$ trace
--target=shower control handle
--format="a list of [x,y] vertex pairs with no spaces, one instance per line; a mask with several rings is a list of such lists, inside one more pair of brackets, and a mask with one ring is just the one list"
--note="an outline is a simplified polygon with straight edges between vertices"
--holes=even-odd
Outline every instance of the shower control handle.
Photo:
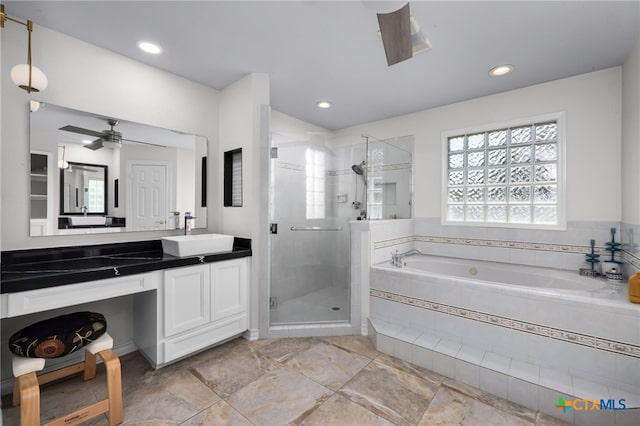
[[270,226],[270,233],[273,234],[277,234],[277,230],[278,226],[277,223],[271,223]]

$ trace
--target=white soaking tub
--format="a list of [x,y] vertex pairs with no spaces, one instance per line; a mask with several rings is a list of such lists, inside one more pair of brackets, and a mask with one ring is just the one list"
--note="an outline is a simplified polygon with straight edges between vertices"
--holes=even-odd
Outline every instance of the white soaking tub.
[[572,377],[583,377],[598,383],[633,390],[640,390],[640,305],[627,302],[626,284],[614,285],[602,278],[584,277],[573,271],[424,255],[412,255],[405,258],[405,266],[398,268],[387,261],[371,267],[370,319],[392,323],[451,342],[536,366],[566,373]]

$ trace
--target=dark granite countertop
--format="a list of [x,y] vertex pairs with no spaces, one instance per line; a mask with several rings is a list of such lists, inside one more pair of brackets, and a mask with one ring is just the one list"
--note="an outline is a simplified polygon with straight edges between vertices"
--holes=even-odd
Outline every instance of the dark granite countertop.
[[39,289],[63,285],[118,277],[165,269],[251,256],[251,240],[235,237],[232,251],[200,256],[195,256],[178,258],[163,253],[160,240],[86,246],[81,246],[9,251],[1,252],[0,293],[12,293]]

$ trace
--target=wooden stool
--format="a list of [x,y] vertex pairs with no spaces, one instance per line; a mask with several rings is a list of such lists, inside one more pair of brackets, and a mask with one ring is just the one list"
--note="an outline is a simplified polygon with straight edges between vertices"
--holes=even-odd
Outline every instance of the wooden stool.
[[14,377],[13,400],[13,406],[21,405],[21,426],[31,426],[40,425],[40,385],[84,371],[83,381],[94,379],[96,372],[96,356],[100,356],[104,363],[106,371],[108,398],[84,407],[45,424],[45,426],[72,425],[86,421],[103,413],[107,413],[110,426],[121,424],[123,420],[122,406],[121,367],[119,359],[112,351],[113,339],[105,332],[101,337],[83,348],[85,352],[85,361],[37,376],[35,371],[41,371],[45,365],[45,358],[27,358],[14,355],[12,364]]

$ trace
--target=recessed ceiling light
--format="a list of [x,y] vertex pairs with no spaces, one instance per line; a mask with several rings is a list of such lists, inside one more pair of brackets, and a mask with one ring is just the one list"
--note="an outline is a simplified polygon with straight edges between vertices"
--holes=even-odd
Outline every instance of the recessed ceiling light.
[[157,45],[153,43],[146,41],[138,41],[137,44],[138,48],[147,53],[153,54],[156,55],[162,53],[162,49]]
[[316,105],[318,108],[325,109],[330,108],[332,105],[332,103],[327,101],[321,101],[316,104]]
[[82,142],[84,144],[89,144],[93,142],[92,140],[87,139],[83,139]]
[[489,71],[489,75],[493,77],[503,76],[504,75],[508,74],[513,71],[514,67],[513,65],[506,64],[504,65],[500,65],[493,68]]

